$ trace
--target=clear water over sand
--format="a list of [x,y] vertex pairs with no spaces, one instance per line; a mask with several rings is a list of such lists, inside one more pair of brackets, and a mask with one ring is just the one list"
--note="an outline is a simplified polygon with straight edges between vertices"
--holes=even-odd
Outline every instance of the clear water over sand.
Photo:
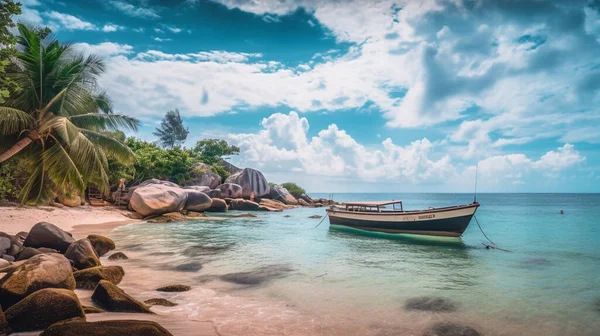
[[[159,308],[159,312],[185,314],[189,319],[213,322],[221,334],[271,335],[421,335],[428,326],[438,321],[449,321],[471,326],[486,335],[599,335],[600,328],[600,195],[528,194],[480,194],[477,199],[482,205],[476,214],[486,233],[501,247],[514,252],[487,250],[480,244],[486,241],[473,221],[462,239],[388,235],[329,227],[327,219],[317,228],[320,219],[308,219],[311,214],[325,215],[325,209],[297,209],[276,213],[255,213],[257,218],[235,218],[168,224],[136,224],[119,228],[111,234],[123,251],[133,258],[124,264],[128,272],[124,285],[145,299],[154,295],[149,284],[186,283],[196,288],[187,294],[162,294],[180,303],[176,308]],[[402,199],[407,209],[470,203],[473,195],[456,194],[335,194],[337,201],[354,200]],[[454,301],[459,308],[454,312],[442,313],[407,311],[404,307],[406,300],[421,296],[441,297]]]

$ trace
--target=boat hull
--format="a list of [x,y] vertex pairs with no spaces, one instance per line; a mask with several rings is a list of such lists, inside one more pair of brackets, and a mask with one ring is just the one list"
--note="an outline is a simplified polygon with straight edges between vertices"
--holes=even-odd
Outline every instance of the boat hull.
[[479,204],[473,204],[471,205],[438,209],[433,209],[429,211],[399,212],[383,212],[379,213],[367,212],[358,212],[342,210],[328,209],[327,211],[331,225],[338,225],[350,227],[363,230],[374,231],[398,234],[411,234],[456,237],[461,236],[468,226]]

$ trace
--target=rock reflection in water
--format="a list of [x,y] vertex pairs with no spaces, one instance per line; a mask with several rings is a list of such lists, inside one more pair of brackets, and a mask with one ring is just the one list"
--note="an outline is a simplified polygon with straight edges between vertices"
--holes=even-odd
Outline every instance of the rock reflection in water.
[[231,273],[219,276],[219,279],[224,281],[242,285],[254,286],[259,285],[272,280],[285,277],[294,270],[287,265],[281,265],[271,265],[258,268],[251,271]]

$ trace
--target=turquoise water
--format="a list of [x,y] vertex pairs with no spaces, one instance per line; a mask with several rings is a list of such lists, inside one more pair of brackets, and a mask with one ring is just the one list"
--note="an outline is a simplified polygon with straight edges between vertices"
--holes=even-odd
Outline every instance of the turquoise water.
[[[447,320],[470,325],[486,335],[600,335],[600,321],[600,194],[479,194],[478,201],[482,204],[476,215],[488,236],[502,248],[513,252],[485,249],[482,243],[487,242],[473,221],[461,239],[382,234],[330,227],[327,219],[315,229],[321,219],[308,219],[311,214],[325,215],[325,208],[306,208],[289,210],[279,213],[255,213],[257,218],[233,218],[169,224],[137,224],[119,228],[112,235],[124,251],[130,251],[148,267],[176,274],[191,284],[212,289],[216,294],[243,298],[266,306],[278,305],[294,310],[294,317],[288,320],[266,319],[258,308],[256,313],[244,315],[252,329],[230,328],[248,334],[349,334],[365,335],[418,334],[430,323]],[[472,194],[334,194],[336,201],[402,199],[406,210],[471,203]],[[420,296],[442,297],[453,301],[459,309],[452,313],[411,312],[404,309],[405,300]],[[261,329],[256,325],[283,324],[275,329]],[[225,331],[231,321],[220,320]],[[202,315],[203,308],[199,305],[195,314]],[[265,319],[253,325],[252,319]]]

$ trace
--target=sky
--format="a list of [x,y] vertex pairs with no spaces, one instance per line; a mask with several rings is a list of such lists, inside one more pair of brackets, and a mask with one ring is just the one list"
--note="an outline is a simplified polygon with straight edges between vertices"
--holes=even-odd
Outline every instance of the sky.
[[600,1],[430,0],[212,0],[23,0],[23,13],[16,20],[50,27],[58,40],[73,43],[80,52],[103,55],[108,69],[99,82],[113,100],[116,112],[135,116],[143,124],[136,137],[155,142],[152,133],[168,110],[179,109],[190,132],[186,147],[203,138],[222,138],[240,147],[241,152],[229,161],[239,166],[260,169],[272,183],[295,182],[314,192],[472,192],[477,171],[479,192],[600,192]]

